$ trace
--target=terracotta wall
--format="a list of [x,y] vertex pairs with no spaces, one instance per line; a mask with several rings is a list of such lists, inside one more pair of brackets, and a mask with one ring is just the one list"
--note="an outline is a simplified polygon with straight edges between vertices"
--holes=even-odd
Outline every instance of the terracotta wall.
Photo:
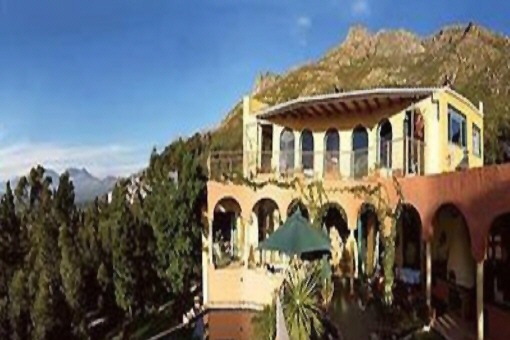
[[256,314],[256,312],[240,310],[211,310],[206,315],[205,319],[207,326],[208,339],[213,340],[223,340],[227,339],[234,340],[244,340],[255,339],[254,326],[253,328],[252,319]]
[[[435,217],[441,206],[445,204],[454,204],[463,215],[469,230],[473,257],[480,262],[484,256],[488,232],[495,218],[504,213],[510,211],[510,164],[490,166],[456,172],[425,176],[419,176],[399,179],[405,201],[415,207],[419,213],[423,227],[422,232],[425,240],[430,240],[433,236]],[[272,185],[268,185],[258,190],[254,190],[244,185],[236,185],[211,181],[208,184],[208,208],[209,218],[212,219],[212,210],[223,197],[233,197],[240,204],[242,218],[249,222],[254,205],[261,199],[266,198],[274,200],[281,214],[282,220],[286,219],[287,208],[293,199],[302,197],[298,191],[288,190]],[[328,195],[328,201],[340,204],[347,214],[347,222],[350,229],[355,229],[360,206],[363,202],[363,198],[356,198],[352,194],[336,192]],[[385,188],[384,192],[391,204],[396,204],[398,198],[391,179],[379,178],[372,178],[361,182],[349,181],[324,181],[324,188],[328,191],[361,183],[376,185],[380,184]]]

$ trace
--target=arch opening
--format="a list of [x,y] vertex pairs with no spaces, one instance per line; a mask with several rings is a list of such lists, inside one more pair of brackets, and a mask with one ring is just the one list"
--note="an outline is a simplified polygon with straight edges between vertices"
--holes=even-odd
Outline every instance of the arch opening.
[[510,310],[507,309],[510,304],[510,215],[510,210],[509,212],[495,219],[491,227],[488,238],[487,247],[487,256],[484,265],[484,298],[486,302],[496,307],[505,309],[510,317]]
[[425,170],[425,120],[419,110],[408,110],[406,114],[404,122],[404,133],[405,139],[403,144],[404,148],[405,162],[404,160],[406,174],[423,174]]
[[445,204],[438,209],[434,218],[434,228],[432,242],[432,289],[433,303],[439,314],[452,312],[460,315],[465,321],[474,321],[476,313],[476,263],[472,253],[470,235],[465,218],[461,211],[454,204]]
[[258,241],[259,243],[265,240],[269,235],[275,231],[280,224],[280,213],[277,204],[271,199],[265,198],[257,202],[254,207],[253,210],[257,218]]
[[309,130],[304,130],[301,135],[301,163],[302,169],[305,175],[309,176],[313,176],[314,166],[314,138],[312,132]]
[[231,262],[239,260],[242,256],[242,241],[244,236],[240,227],[241,209],[240,205],[234,198],[224,198],[217,203],[214,209],[212,227],[213,235],[213,263],[217,266],[221,267],[230,264]]
[[[254,206],[252,211],[255,220],[256,230],[256,235],[251,234],[251,238],[257,238],[251,242],[251,244],[259,244],[265,240],[278,228],[281,223],[281,218],[279,209],[275,201],[269,198],[265,198],[258,201]],[[274,262],[276,256],[275,252],[267,251],[256,251],[254,246],[252,250],[250,247],[248,261],[249,263],[254,261],[256,256],[258,263]],[[259,255],[255,255],[256,252]]]
[[326,151],[324,155],[324,171],[326,176],[332,176],[339,173],[340,159],[340,139],[339,134],[337,129],[332,128],[327,131],[325,136],[325,140],[324,142]]
[[382,259],[383,259],[384,246],[382,242],[382,236],[380,230],[380,223],[377,216],[374,205],[363,203],[360,209],[357,228],[355,232],[355,237],[358,241],[359,265],[359,272],[371,277],[375,275],[383,275]]
[[424,276],[425,263],[424,244],[422,238],[422,225],[420,216],[416,208],[413,205],[405,204],[397,223],[397,234],[395,252],[396,250],[395,263],[397,271],[397,278],[404,283],[409,284],[418,284],[422,283]]
[[303,217],[309,221],[310,221],[310,217],[309,212],[306,206],[301,200],[297,199],[294,199],[289,205],[287,211],[287,219],[291,216],[296,212],[298,208],[300,209]]
[[347,221],[347,216],[344,209],[340,205],[336,203],[327,203],[320,209],[319,216],[320,225],[327,230],[329,235],[332,228],[336,229],[340,236],[344,243],[349,235],[349,231]]
[[353,177],[357,179],[364,177],[368,174],[368,133],[365,127],[359,125],[353,130],[352,139],[352,153],[351,172]]
[[378,162],[381,167],[390,169],[392,166],[392,138],[393,140],[392,125],[388,119],[384,119],[379,123],[378,132]]
[[293,131],[286,127],[282,132],[280,136],[280,172],[285,174],[286,173],[290,173],[294,171],[295,165],[295,139]]

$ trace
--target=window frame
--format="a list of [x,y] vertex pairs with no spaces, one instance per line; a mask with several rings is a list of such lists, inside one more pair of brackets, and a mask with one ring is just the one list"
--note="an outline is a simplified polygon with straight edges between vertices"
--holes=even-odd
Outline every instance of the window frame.
[[[448,127],[447,125],[448,131],[448,142],[449,144],[458,146],[462,148],[467,148],[467,120],[466,115],[462,113],[462,112],[452,105],[448,103]],[[457,119],[460,124],[460,142],[454,142],[452,139],[452,120]]]
[[[482,147],[481,134],[481,130],[479,126],[474,123],[472,123],[472,144],[473,154],[476,156],[481,157],[482,153]],[[478,137],[478,146],[476,149],[474,144],[475,140],[475,133],[477,133]]]

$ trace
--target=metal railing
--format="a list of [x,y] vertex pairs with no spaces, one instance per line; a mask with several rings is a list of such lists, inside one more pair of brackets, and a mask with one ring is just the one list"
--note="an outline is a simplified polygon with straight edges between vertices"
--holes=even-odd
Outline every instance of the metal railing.
[[306,178],[343,179],[361,179],[371,174],[404,176],[424,174],[426,161],[425,157],[426,145],[423,141],[409,138],[387,140],[379,140],[376,145],[351,151],[323,150],[297,152],[293,150],[269,152],[259,151],[211,152],[209,160],[209,173],[211,178],[217,178],[234,173],[243,174],[244,176],[273,175],[284,177],[300,175]]

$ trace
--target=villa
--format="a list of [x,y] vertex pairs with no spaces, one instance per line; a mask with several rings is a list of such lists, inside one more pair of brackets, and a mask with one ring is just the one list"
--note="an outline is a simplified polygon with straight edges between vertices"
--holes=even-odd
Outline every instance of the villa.
[[[258,310],[272,301],[274,291],[282,282],[282,271],[289,259],[283,254],[258,250],[258,244],[264,240],[299,206],[307,219],[318,219],[325,230],[336,228],[343,244],[354,243],[346,258],[350,264],[342,274],[355,280],[361,273],[370,276],[379,269],[383,252],[382,235],[389,232],[390,222],[378,220],[372,204],[344,189],[362,185],[382,187],[391,206],[396,206],[403,196],[404,207],[398,221],[395,251],[395,279],[417,288],[426,298],[426,304],[440,317],[452,318],[476,339],[510,339],[510,166],[483,166],[484,109],[482,103],[475,105],[450,87],[435,88],[381,88],[303,97],[270,107],[252,97],[245,97],[243,103],[243,152],[212,152],[209,160],[208,205],[207,209],[208,229],[203,240],[203,295],[205,308],[213,310]],[[292,186],[277,185],[295,180],[302,183],[321,182],[328,199],[318,210],[310,206],[300,190]],[[243,327],[250,327],[248,322],[233,318],[231,326],[210,330],[210,338],[243,338]],[[247,183],[232,180],[229,176],[238,173]],[[400,197],[395,188],[395,179],[401,188]]]

